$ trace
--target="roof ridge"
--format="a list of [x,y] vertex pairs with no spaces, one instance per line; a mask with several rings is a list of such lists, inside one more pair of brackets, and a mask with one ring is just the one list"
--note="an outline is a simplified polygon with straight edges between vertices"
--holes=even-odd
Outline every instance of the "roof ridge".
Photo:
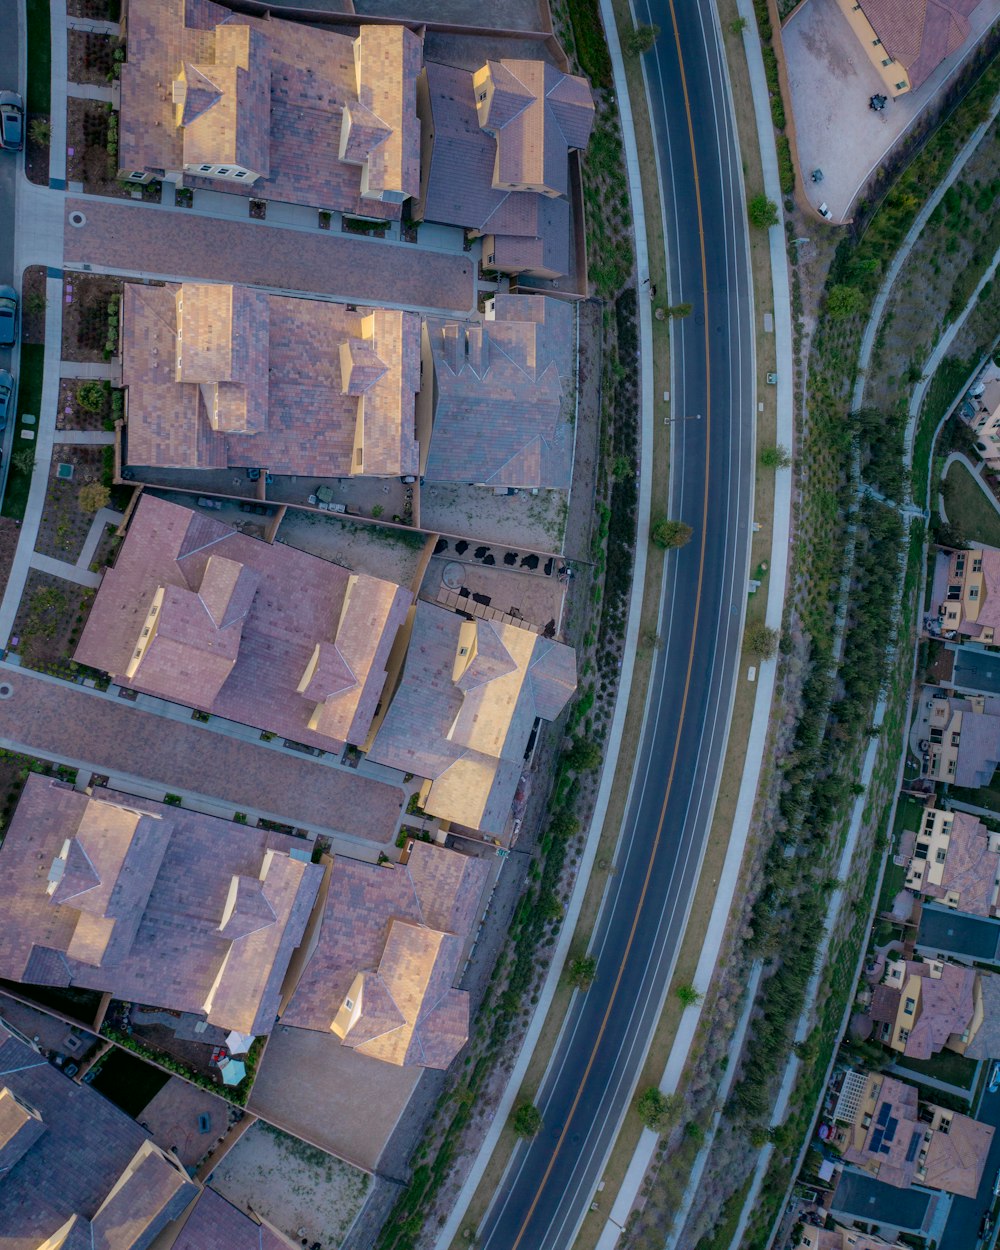
[[505,461],[497,467],[495,471],[486,479],[484,484],[487,484],[501,473],[509,465],[523,455],[526,450],[536,442],[541,442],[544,446],[548,446],[548,442],[541,433],[536,433],[533,437],[514,453]]

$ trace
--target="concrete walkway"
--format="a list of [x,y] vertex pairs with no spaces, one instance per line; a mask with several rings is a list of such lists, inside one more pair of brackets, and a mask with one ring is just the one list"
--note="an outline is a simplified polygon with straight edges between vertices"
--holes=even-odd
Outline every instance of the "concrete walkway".
[[117,37],[120,33],[119,23],[94,19],[88,19],[71,16],[65,16],[65,26],[70,29],[74,29],[91,33],[107,34]]
[[95,515],[80,555],[76,562],[77,566],[89,570],[90,565],[94,562],[97,548],[107,526],[112,525],[116,527],[121,523],[124,515],[111,508],[102,508]]
[[113,445],[115,440],[114,431],[58,430],[54,432],[54,440],[56,444],[94,446]]
[[68,44],[67,33],[67,20],[65,0],[49,0],[50,17],[51,69],[51,88],[50,118],[51,132],[49,159],[49,186],[64,191],[66,176]]
[[[618,773],[621,742],[632,686],[646,576],[651,501],[654,409],[652,335],[652,312],[650,300],[639,299],[640,385],[640,457],[637,530],[635,558],[620,679],[597,798],[580,865],[542,990],[516,1061],[479,1152],[468,1167],[465,1181],[435,1242],[437,1250],[447,1250],[456,1237],[510,1115],[549,1012],[575,931],[591,874],[612,791]],[[613,13],[608,0],[602,0],[602,13],[615,72],[616,91],[621,118],[634,228],[638,282],[650,276],[645,209],[631,108]]]
[[98,362],[82,362],[66,360],[61,360],[59,365],[61,377],[72,379],[86,379],[107,380],[120,385],[121,375],[121,364],[114,361]]
[[68,82],[65,88],[67,96],[95,101],[110,103],[116,103],[118,93],[112,84],[103,85]]
[[[982,475],[984,463],[974,464],[964,454],[957,452],[951,452],[946,459],[941,476],[942,483],[946,479],[951,466],[956,463],[962,465],[977,484],[985,499],[997,514],[1000,515],[1000,502],[983,480]],[[944,511],[943,499],[939,505],[944,520],[948,519]]]
[[88,568],[82,568],[77,564],[73,564],[50,557],[39,552],[31,552],[30,567],[37,570],[75,583],[96,590],[101,584],[101,575],[97,573],[91,573]]

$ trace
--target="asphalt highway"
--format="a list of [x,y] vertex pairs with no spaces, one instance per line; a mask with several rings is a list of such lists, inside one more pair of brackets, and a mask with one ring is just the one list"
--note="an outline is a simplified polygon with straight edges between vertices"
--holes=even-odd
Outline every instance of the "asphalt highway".
[[[671,400],[672,423],[671,515],[694,526],[690,545],[669,556],[646,730],[637,756],[619,855],[592,945],[598,976],[588,993],[577,995],[537,1100],[545,1125],[538,1137],[518,1147],[479,1233],[485,1250],[567,1250],[592,1202],[634,1088],[666,991],[686,921],[711,820],[740,658],[742,611],[746,596],[753,481],[754,369],[753,315],[740,158],[712,0],[637,0],[637,22],[658,24],[662,33],[646,59],[663,184],[671,302],[691,302],[693,314],[674,323]],[[657,395],[655,412],[666,410]]]

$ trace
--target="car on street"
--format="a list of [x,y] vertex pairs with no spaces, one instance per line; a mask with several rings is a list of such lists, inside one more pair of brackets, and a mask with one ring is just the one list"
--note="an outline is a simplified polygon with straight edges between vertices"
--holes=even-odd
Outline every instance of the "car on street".
[[12,347],[16,341],[17,335],[17,323],[18,301],[17,292],[11,286],[0,286],[0,347]]
[[24,141],[24,117],[23,102],[20,95],[12,91],[0,91],[0,147],[6,150],[21,151]]
[[9,371],[0,368],[0,431],[6,428],[13,400],[14,386],[14,379]]
[[1000,1063],[995,1063],[992,1070],[988,1087],[991,1094],[997,1092],[1000,1087]]

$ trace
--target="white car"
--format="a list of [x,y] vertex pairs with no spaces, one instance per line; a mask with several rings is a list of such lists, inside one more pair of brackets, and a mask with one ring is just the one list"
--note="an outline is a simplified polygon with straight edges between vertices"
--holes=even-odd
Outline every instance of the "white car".
[[23,101],[15,91],[0,91],[0,147],[6,150],[19,151],[23,148],[24,136],[24,118]]

